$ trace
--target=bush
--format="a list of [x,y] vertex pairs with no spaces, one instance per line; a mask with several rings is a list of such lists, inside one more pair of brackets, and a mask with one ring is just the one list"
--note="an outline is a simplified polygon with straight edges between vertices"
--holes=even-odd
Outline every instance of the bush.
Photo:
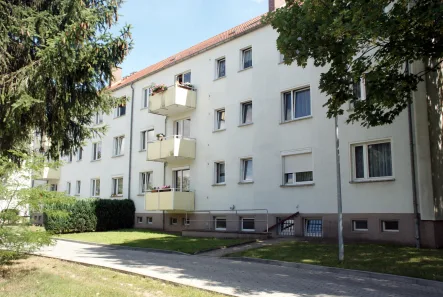
[[133,228],[135,212],[135,206],[132,200],[90,199],[85,200],[78,200],[72,204],[58,204],[45,205],[44,216],[44,226],[47,231],[51,231],[55,233],[62,233],[85,232],[114,230],[124,228]]

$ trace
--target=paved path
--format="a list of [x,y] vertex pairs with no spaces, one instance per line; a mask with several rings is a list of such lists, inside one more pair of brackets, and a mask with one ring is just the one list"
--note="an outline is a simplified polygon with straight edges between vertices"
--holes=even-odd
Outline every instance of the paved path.
[[187,285],[237,296],[270,296],[274,297],[309,296],[347,296],[370,297],[387,296],[391,297],[402,296],[408,296],[443,297],[443,288],[439,289],[406,283],[360,277],[353,277],[321,271],[277,266],[258,263],[249,263],[212,257],[179,255],[150,252],[124,249],[116,247],[105,247],[88,244],[59,241],[55,246],[43,249],[39,254],[47,256],[89,264],[93,264],[126,271]]

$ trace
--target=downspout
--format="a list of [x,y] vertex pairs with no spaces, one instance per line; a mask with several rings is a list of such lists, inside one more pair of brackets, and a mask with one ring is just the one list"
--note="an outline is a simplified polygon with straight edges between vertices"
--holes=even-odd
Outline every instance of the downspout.
[[[162,163],[164,164],[163,177],[163,186],[166,185],[166,164],[167,166],[166,162]],[[167,116],[165,116],[164,133],[165,137],[166,136],[167,120]],[[163,209],[163,231],[165,231],[165,212]]]
[[[412,175],[411,180],[412,186],[413,208],[414,214],[415,236],[415,242],[416,248],[421,248],[420,237],[420,214],[418,210],[417,186],[416,181],[416,163],[415,148],[413,128],[412,110],[412,106],[413,94],[410,94],[410,101],[408,104],[408,123],[410,151],[411,175]],[[409,70],[410,64],[409,66],[409,61],[406,61],[405,71],[407,75],[411,72]]]
[[132,158],[132,148],[133,128],[133,124],[134,104],[134,94],[135,92],[134,87],[134,83],[131,83],[132,94],[131,97],[131,109],[130,124],[130,128],[129,147],[129,165],[128,184],[128,199],[131,199],[131,186]]

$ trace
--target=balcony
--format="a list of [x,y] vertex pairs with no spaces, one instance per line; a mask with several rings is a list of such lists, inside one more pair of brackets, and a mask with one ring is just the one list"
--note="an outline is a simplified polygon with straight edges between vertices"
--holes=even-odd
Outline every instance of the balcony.
[[42,171],[41,172],[41,177],[38,179],[47,180],[59,180],[60,178],[60,168],[55,169],[53,168],[48,167],[44,167]]
[[149,111],[152,113],[168,116],[179,114],[196,108],[196,101],[197,95],[195,89],[188,88],[176,85],[174,86],[170,86],[166,91],[149,96]]
[[188,138],[184,138],[178,135],[173,136],[164,138],[165,139],[152,142],[148,143],[147,150],[147,160],[149,161],[170,162],[176,160],[191,159],[195,159],[195,148],[196,146],[195,139]]
[[162,190],[149,192],[145,194],[145,210],[150,211],[158,210],[171,211],[177,211],[175,210],[184,211],[194,211],[194,202],[195,198],[194,196],[194,192],[185,192],[177,191],[174,189],[170,189],[166,191]]

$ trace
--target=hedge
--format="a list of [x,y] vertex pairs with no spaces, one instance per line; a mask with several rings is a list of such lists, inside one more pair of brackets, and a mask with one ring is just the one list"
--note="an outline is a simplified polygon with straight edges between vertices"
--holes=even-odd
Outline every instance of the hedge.
[[46,230],[56,233],[91,232],[94,231],[103,231],[114,230],[124,228],[132,228],[134,224],[135,208],[133,201],[128,199],[122,200],[100,199],[86,199],[84,200],[77,200],[71,204],[66,204],[56,203],[49,205],[45,205],[44,218],[44,226]]

